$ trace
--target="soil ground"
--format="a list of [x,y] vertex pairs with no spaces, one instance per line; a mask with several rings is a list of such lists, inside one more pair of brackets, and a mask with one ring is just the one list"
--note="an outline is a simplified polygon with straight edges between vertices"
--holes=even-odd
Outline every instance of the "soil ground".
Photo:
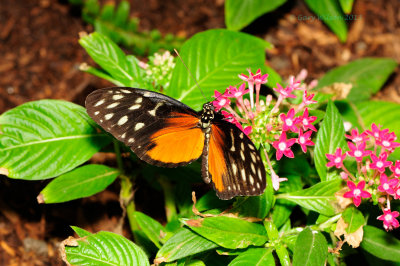
[[[83,62],[91,62],[88,56],[78,43],[78,33],[82,31],[92,32],[92,27],[83,22],[79,13],[65,1],[35,0],[28,1],[20,0],[9,1],[0,0],[0,113],[28,101],[47,98],[67,100],[82,104],[87,94],[92,90],[110,85],[107,82],[79,71],[77,66]],[[386,57],[393,58],[400,63],[400,2],[396,0],[373,0],[363,1],[357,0],[352,14],[361,15],[362,19],[349,22],[349,40],[342,45],[334,35],[321,21],[299,20],[299,16],[312,16],[303,1],[291,1],[277,10],[258,19],[243,31],[254,34],[271,42],[276,48],[267,51],[267,63],[284,77],[298,74],[303,67],[308,70],[309,75],[307,80],[318,79],[329,69],[359,58],[370,57]],[[73,233],[68,225],[76,225],[93,232],[101,230],[114,230],[121,216],[121,211],[118,201],[118,184],[114,184],[107,190],[92,197],[63,204],[51,205],[37,205],[36,196],[48,181],[38,182],[31,182],[9,179],[0,175],[0,265],[62,265],[58,251],[58,243]],[[164,34],[170,33],[187,37],[207,29],[224,27],[224,0],[177,0],[171,1],[149,0],[145,6],[141,0],[131,0],[132,14],[140,19],[140,27],[145,30],[158,29]],[[399,67],[385,85],[384,89],[374,97],[400,103],[400,72]]]

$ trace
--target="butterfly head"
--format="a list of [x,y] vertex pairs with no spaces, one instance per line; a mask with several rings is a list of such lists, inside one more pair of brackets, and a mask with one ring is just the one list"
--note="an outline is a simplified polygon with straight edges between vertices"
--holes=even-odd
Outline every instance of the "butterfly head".
[[201,116],[201,127],[204,129],[209,128],[211,124],[211,121],[214,119],[215,109],[212,103],[205,103],[203,106],[203,108]]

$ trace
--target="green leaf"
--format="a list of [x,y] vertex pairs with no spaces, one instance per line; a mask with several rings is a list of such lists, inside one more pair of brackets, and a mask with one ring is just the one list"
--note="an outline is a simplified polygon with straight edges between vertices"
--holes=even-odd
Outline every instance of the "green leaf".
[[[366,129],[370,129],[372,124],[382,125],[382,128],[387,128],[394,132],[398,137],[400,134],[400,119],[399,121],[400,113],[400,105],[395,103],[380,101],[369,101],[365,102],[355,103],[355,110],[357,117],[361,118],[362,125],[366,126]],[[398,147],[390,156],[391,158],[396,159],[400,159],[400,150]]]
[[38,197],[40,203],[59,203],[90,196],[102,191],[114,181],[119,174],[119,170],[102,165],[91,164],[93,165],[86,165],[75,169],[54,179],[41,191]]
[[351,13],[352,8],[354,0],[339,0],[340,5],[344,13],[349,14]]
[[327,257],[328,251],[327,241],[326,240],[322,233],[315,231],[311,231],[308,227],[298,235],[295,246],[293,257],[293,266],[317,266],[324,265]]
[[232,249],[245,248],[251,245],[259,246],[264,244],[268,239],[265,229],[262,225],[245,221],[237,218],[219,216],[215,217],[211,217],[202,219],[195,219],[191,220],[187,219],[181,219],[181,222],[190,227],[193,231],[210,240],[222,247]]
[[109,232],[100,232],[98,233],[89,235],[81,239],[76,239],[78,246],[65,246],[65,253],[68,262],[74,265],[150,265],[148,259],[142,249],[132,242],[120,235]]
[[345,42],[347,38],[347,27],[344,18],[343,13],[337,1],[335,0],[321,0],[317,1],[313,0],[304,0],[310,9],[318,15],[318,19],[324,22],[337,36],[341,42]]
[[345,231],[349,234],[353,233],[359,229],[360,227],[364,225],[365,221],[365,219],[361,211],[360,212],[357,208],[350,206],[352,207],[349,207],[343,212],[342,217],[348,226]]
[[95,62],[99,65],[114,79],[118,81],[117,85],[121,85],[133,87],[142,87],[142,82],[141,77],[137,75],[138,71],[138,65],[132,60],[128,60],[123,51],[112,41],[107,37],[97,32],[92,33],[92,34],[81,37],[79,42]]
[[158,252],[156,256],[155,263],[169,262],[203,252],[209,250],[214,249],[218,246],[215,243],[208,240],[186,228],[181,228],[178,232],[168,239]]
[[283,266],[291,266],[289,253],[286,247],[282,244],[278,244],[276,248],[276,252],[278,256],[280,263]]
[[248,25],[254,20],[264,14],[274,10],[286,2],[286,0],[272,0],[268,1],[260,0],[248,0],[244,1],[230,0],[226,0],[225,5],[225,22],[227,29],[232,30],[239,30]]
[[315,154],[314,158],[315,164],[316,169],[322,181],[336,179],[341,178],[334,169],[328,172],[326,154],[333,154],[338,147],[342,148],[342,153],[347,147],[345,137],[345,132],[344,128],[343,121],[340,114],[331,100],[328,104],[325,116],[323,121],[318,131],[315,147]]
[[285,199],[293,202],[305,208],[319,213],[328,216],[332,216],[335,214],[335,210],[331,203],[336,200],[335,199],[334,193],[340,190],[341,186],[341,180],[332,180],[328,181],[321,182],[309,188],[302,190],[278,195],[277,200]]
[[0,117],[0,168],[6,169],[9,177],[18,179],[33,180],[40,180],[54,177],[69,171],[90,159],[93,154],[109,143],[110,139],[107,135],[98,133],[95,124],[86,113],[86,110],[82,107],[69,102],[57,100],[41,100],[26,103],[4,113]]
[[353,86],[347,98],[351,101],[364,101],[369,99],[371,95],[379,91],[396,67],[397,65],[395,60],[387,58],[363,58],[351,62],[345,65],[336,68],[326,73],[319,81],[316,89],[331,85],[335,83],[349,83]]
[[90,232],[76,226],[71,226],[71,227],[80,238],[91,235],[91,233]]
[[160,242],[163,242],[163,237],[165,234],[165,230],[161,224],[159,222],[144,214],[136,211],[134,214],[135,218],[141,229],[150,240],[159,248],[161,247]]
[[233,200],[222,200],[217,197],[215,191],[209,191],[196,202],[196,207],[200,212],[218,208],[222,208],[226,209],[232,204]]
[[[265,49],[270,45],[265,41],[247,34],[220,29],[215,29],[196,34],[192,38],[185,42],[180,51],[180,54],[182,58],[202,89],[202,91],[198,88],[188,71],[181,62],[178,61],[173,72],[171,82],[169,87],[166,91],[168,95],[190,106],[195,109],[200,109],[202,105],[205,102],[204,95],[209,101],[214,94],[214,90],[224,90],[230,85],[237,84],[240,80],[238,74],[247,72],[246,69],[251,67],[253,72],[264,65],[265,57]],[[202,95],[203,90],[204,96]]]
[[238,213],[240,217],[255,217],[263,219],[267,216],[273,204],[274,200],[273,194],[272,183],[265,190],[263,194],[259,196],[251,197],[241,197],[237,198],[235,203],[230,211],[232,213]]
[[400,241],[393,236],[393,235],[375,227],[366,225],[363,229],[364,231],[364,236],[360,246],[363,249],[377,257],[381,259],[391,261],[400,262]]
[[273,266],[275,265],[275,261],[271,249],[261,248],[250,248],[242,253],[233,260],[231,262],[228,266],[235,266],[260,265],[269,265]]

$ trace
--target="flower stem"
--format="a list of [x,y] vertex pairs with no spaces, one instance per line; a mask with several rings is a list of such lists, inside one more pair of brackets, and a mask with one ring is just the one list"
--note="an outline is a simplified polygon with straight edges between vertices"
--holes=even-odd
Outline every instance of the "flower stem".
[[177,211],[175,203],[175,199],[171,184],[166,178],[162,177],[161,176],[158,180],[162,188],[164,193],[165,207],[167,222],[169,222],[174,219],[177,215]]

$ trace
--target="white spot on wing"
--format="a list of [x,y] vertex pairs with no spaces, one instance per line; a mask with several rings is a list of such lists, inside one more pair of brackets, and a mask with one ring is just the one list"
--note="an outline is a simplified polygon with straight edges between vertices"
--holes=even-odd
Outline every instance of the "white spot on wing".
[[150,115],[155,116],[156,114],[157,109],[164,104],[161,102],[157,103],[157,104],[153,110],[149,111],[148,111]]
[[115,102],[111,104],[106,107],[107,109],[111,109],[119,105],[119,102]]
[[139,103],[138,104],[142,102],[143,98],[142,97],[138,97],[135,102],[135,103]]
[[245,181],[246,181],[246,175],[244,167],[243,169],[242,167],[241,172],[242,180]]
[[245,160],[245,156],[243,152],[243,150],[241,150],[240,153],[241,157],[243,161]]
[[114,114],[112,113],[107,114],[105,115],[105,119],[108,120],[112,118]]
[[106,100],[102,99],[98,101],[94,106],[95,107],[102,105],[105,101]]
[[123,133],[120,137],[124,139],[126,137],[126,133]]
[[239,136],[242,140],[244,136],[245,135],[241,132]]
[[93,113],[95,114],[93,115],[97,115],[101,112],[97,111]]
[[241,150],[244,151],[244,143],[242,141],[241,146]]
[[128,116],[126,115],[122,117],[121,117],[117,123],[119,127],[120,126],[124,124],[128,121]]
[[252,161],[255,163],[256,163],[256,157],[253,152],[250,153]]
[[254,179],[251,175],[249,178],[249,180],[251,185],[255,184],[254,183]]
[[134,130],[136,131],[144,127],[145,124],[143,123],[137,123],[135,126]]
[[147,91],[142,95],[146,97],[152,96],[150,95],[152,94],[148,91]]
[[112,99],[114,100],[118,100],[124,98],[124,96],[120,94],[117,94],[113,95]]
[[121,89],[121,92],[126,93],[131,93],[131,91],[125,89]]
[[140,104],[136,104],[132,106],[128,109],[130,110],[134,110],[139,109],[141,105]]
[[231,163],[233,164],[231,165],[233,170],[234,175],[238,174],[237,173],[237,167],[235,163]]
[[255,166],[252,162],[251,165],[251,169],[254,174],[256,174],[256,171]]
[[258,174],[259,180],[262,180],[262,175],[261,170],[262,169],[258,168]]
[[134,142],[134,138],[129,138],[128,141],[129,143],[133,143]]

